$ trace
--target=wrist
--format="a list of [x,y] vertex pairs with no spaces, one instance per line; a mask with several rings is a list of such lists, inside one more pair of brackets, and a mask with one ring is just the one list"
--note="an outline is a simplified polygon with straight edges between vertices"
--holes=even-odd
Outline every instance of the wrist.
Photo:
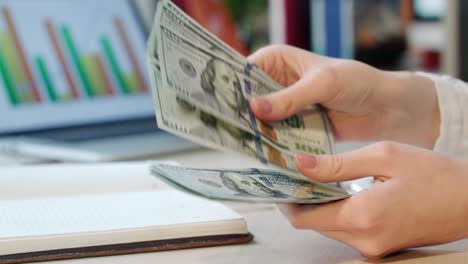
[[439,103],[437,90],[435,81],[426,74],[422,73],[412,73],[417,83],[433,95],[431,101],[432,101],[431,108],[428,109],[429,122],[430,122],[428,134],[428,142],[430,143],[429,148],[433,149],[437,141],[440,136],[441,124],[441,116],[440,107]]
[[392,124],[397,124],[395,129],[390,130],[391,135],[389,139],[430,149],[432,150],[440,134],[440,112],[435,83],[429,78],[423,75],[411,72],[393,72],[385,71],[382,83],[383,90],[387,91],[387,100],[394,100],[394,102],[388,102],[395,107],[393,110],[394,115]]
[[436,85],[434,81],[428,77],[421,74],[411,73],[413,81],[412,82],[412,87],[419,86],[419,89],[424,91],[429,94],[428,99],[428,105],[427,112],[428,120],[427,143],[426,148],[433,149],[440,135],[441,119],[440,109],[438,99]]

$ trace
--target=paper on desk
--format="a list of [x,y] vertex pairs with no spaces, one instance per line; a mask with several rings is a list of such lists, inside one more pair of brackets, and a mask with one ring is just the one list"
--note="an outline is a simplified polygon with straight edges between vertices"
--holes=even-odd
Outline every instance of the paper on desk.
[[[70,248],[88,247],[106,244],[118,244],[201,236],[230,234],[234,231],[247,233],[245,222],[239,214],[221,204],[176,191],[166,190],[167,191],[119,193],[21,200],[0,201],[0,255],[4,255]],[[225,226],[231,221],[231,225]]]
[[1,169],[0,185],[1,187],[0,196],[0,200],[28,199],[63,196],[80,195],[99,194],[121,192],[150,191],[168,189],[167,185],[151,176],[148,168],[150,163],[146,162],[113,162],[115,163],[81,164],[57,164],[35,165],[16,167],[6,167]]

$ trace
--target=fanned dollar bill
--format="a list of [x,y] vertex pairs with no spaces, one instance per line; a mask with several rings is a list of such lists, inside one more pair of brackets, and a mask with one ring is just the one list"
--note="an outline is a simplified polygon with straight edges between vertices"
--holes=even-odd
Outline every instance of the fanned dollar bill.
[[[158,126],[164,130],[202,145],[219,150],[243,153],[264,163],[278,166],[276,171],[252,169],[246,170],[210,170],[194,169],[165,165],[155,165],[152,170],[158,175],[186,190],[216,198],[270,202],[305,203],[322,203],[347,197],[347,193],[331,185],[311,182],[298,173],[295,163],[295,154],[301,152],[312,154],[332,154],[334,145],[333,137],[326,115],[320,106],[312,105],[300,113],[280,122],[262,122],[254,116],[249,103],[253,97],[276,92],[283,88],[257,67],[251,64],[242,56],[202,27],[168,0],[161,0],[158,4],[155,22],[148,44],[148,61]],[[277,196],[271,197],[263,197],[252,189],[246,192],[230,189],[224,185],[217,189],[211,189],[199,182],[211,177],[219,182],[230,177],[233,182],[238,181],[258,187],[263,181],[265,194],[269,192]]]
[[249,101],[251,97],[275,91],[266,87],[261,87],[261,81],[245,75],[243,66],[232,61],[217,56],[216,53],[193,46],[189,41],[180,38],[165,28],[161,28],[161,39],[163,50],[161,58],[162,75],[168,90],[175,91],[182,97],[217,117],[221,118],[242,129],[258,135],[279,148],[289,151],[321,154],[332,153],[332,143],[328,135],[328,128],[325,115],[318,107],[294,116],[281,122],[268,124],[262,122],[255,117],[249,107]]
[[281,122],[273,123],[263,123],[254,116],[249,106],[250,99],[254,96],[267,94],[275,91],[271,86],[259,79],[247,74],[248,63],[240,64],[228,58],[226,54],[222,54],[218,51],[207,50],[196,46],[190,41],[176,35],[168,29],[161,26],[159,35],[160,39],[158,47],[161,54],[161,58],[163,85],[190,101],[204,110],[220,118],[224,119],[238,127],[256,134],[269,140],[284,150],[317,154],[328,154],[333,152],[333,142],[327,120],[320,108],[316,107]]
[[[201,111],[212,116],[216,119],[239,129],[250,135],[254,135],[256,156],[264,162],[271,159],[262,157],[268,156],[273,157],[278,156],[276,152],[284,153],[284,156],[294,156],[298,151],[313,154],[328,154],[333,153],[333,137],[325,114],[319,107],[315,106],[308,109],[304,112],[281,122],[271,123],[265,123],[255,118],[249,106],[249,101],[253,96],[267,94],[278,90],[278,84],[274,82],[258,69],[254,67],[236,52],[216,38],[204,30],[169,1],[161,1],[158,7],[155,23],[149,44],[149,63],[153,66],[160,67],[161,83],[155,89],[157,93],[166,90],[165,94],[173,93],[181,100],[188,102]],[[295,170],[293,163],[288,166],[288,157],[279,156],[274,164]],[[265,147],[273,150],[264,152]]]
[[[203,145],[213,148],[225,151],[233,151],[242,153],[265,162],[269,162],[285,168],[295,169],[294,154],[289,152],[279,150],[266,142],[262,141],[253,134],[238,128],[223,120],[219,119],[207,112],[201,110],[186,100],[179,97],[175,94],[165,89],[160,89],[159,93],[153,93],[156,109],[155,109],[158,120],[158,126],[172,133]],[[161,83],[159,67],[154,66],[152,74],[152,78],[157,85]]]
[[254,202],[312,204],[329,202],[345,198],[349,196],[346,192],[323,184],[295,179],[285,173],[273,170],[257,169],[232,170],[228,169],[221,170],[207,169],[188,168],[171,164],[155,163],[150,167],[153,174],[163,178],[172,185],[180,189],[210,198]]
[[[243,63],[245,62],[245,58],[235,50],[228,46],[215,36],[206,30],[171,2],[168,2],[161,6],[161,11],[160,24],[172,30],[176,34],[189,40],[199,47],[207,49],[219,50],[223,54],[229,58],[238,62]],[[282,89],[281,85],[272,80],[267,74],[260,70],[254,65],[250,65],[249,69],[252,75],[256,76],[264,82],[269,83],[270,89],[278,90]],[[153,55],[157,58],[157,52]]]

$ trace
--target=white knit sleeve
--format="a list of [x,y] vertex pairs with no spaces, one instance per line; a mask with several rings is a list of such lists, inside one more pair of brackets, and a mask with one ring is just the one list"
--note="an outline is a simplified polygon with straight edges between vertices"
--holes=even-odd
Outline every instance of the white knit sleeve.
[[468,158],[468,84],[460,80],[447,76],[442,76],[430,74],[421,74],[431,79],[434,83],[437,91],[440,114],[441,121],[439,138],[438,138],[434,147],[434,151],[446,154],[453,157]]

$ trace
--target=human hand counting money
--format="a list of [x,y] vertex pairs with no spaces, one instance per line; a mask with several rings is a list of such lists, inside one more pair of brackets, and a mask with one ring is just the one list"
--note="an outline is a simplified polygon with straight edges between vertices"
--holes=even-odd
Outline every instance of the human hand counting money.
[[264,97],[258,97],[252,100],[252,108],[258,118],[265,120],[280,120],[300,111],[312,104],[320,104],[328,110],[328,115],[336,141],[351,140],[366,141],[389,140],[407,143],[431,149],[439,133],[439,116],[436,91],[432,81],[419,75],[403,72],[389,72],[381,71],[356,61],[336,59],[319,56],[297,48],[279,45],[264,48],[249,57],[249,60],[258,66],[283,86],[288,88]]
[[263,48],[248,58],[287,89],[252,100],[251,107],[260,120],[281,120],[301,110],[311,104],[319,103],[326,108],[336,139],[343,141],[383,141],[355,151],[334,155],[312,156],[304,154],[296,154],[296,163],[299,170],[306,177],[323,182],[341,182],[373,175],[376,183],[368,189],[346,199],[333,203],[317,206],[280,205],[280,209],[295,228],[314,230],[328,237],[344,242],[370,257],[380,257],[405,248],[438,244],[467,238],[468,195],[466,194],[468,162],[428,150],[432,149],[449,154],[466,155],[467,151],[463,139],[468,137],[462,125],[468,115],[466,109],[468,86],[457,80],[436,76],[432,78],[417,74],[404,72],[385,72],[355,61],[326,58],[298,49],[282,45]]
[[[228,169],[216,170],[157,164],[153,166],[153,175],[163,178],[186,191],[212,198],[252,202],[297,203],[302,205],[287,205],[280,208],[295,227],[314,230],[351,246],[368,256],[377,257],[406,248],[443,243],[467,237],[468,196],[466,192],[468,162],[451,158],[447,154],[459,157],[468,156],[468,108],[468,85],[452,78],[434,75],[382,71],[355,61],[326,58],[298,49],[286,46],[273,46],[262,49],[251,56],[250,62],[200,27],[169,0],[159,2],[148,50],[149,66],[157,118],[159,128],[210,148],[241,153],[264,163],[279,166],[284,169]],[[341,182],[369,176],[374,176],[375,184],[368,189],[351,196],[344,190],[316,182]],[[348,153],[333,155],[334,138],[339,141],[378,141],[382,142]],[[306,203],[327,203],[319,206],[303,205]]]

